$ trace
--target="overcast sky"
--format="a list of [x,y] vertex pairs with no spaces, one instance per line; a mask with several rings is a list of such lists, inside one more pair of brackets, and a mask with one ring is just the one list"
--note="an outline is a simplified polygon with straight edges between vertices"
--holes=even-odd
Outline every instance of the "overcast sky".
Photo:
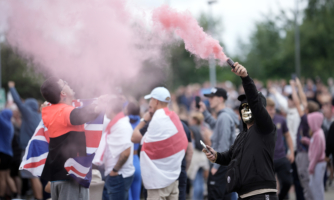
[[[222,19],[224,31],[221,35],[221,37],[225,45],[224,49],[227,49],[229,53],[235,55],[238,50],[237,44],[239,38],[247,43],[250,36],[255,27],[255,23],[262,20],[264,15],[278,14],[282,9],[291,14],[290,17],[293,17],[292,12],[295,8],[295,0],[217,0],[217,2],[212,5],[212,13],[214,16]],[[143,10],[149,11],[154,8],[167,3],[172,7],[180,11],[188,10],[197,18],[201,12],[209,12],[208,0],[130,0],[129,5],[136,7],[140,10],[145,9]],[[304,0],[298,0],[301,2],[299,8],[305,8],[307,2]]]

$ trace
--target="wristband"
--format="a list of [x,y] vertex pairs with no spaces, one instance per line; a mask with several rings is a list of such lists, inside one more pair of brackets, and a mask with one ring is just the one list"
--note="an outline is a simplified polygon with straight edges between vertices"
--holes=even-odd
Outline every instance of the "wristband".
[[118,173],[118,169],[117,171],[114,167],[112,170],[112,171]]
[[148,123],[148,121],[147,121],[143,118],[142,117],[140,121],[142,121],[146,123]]

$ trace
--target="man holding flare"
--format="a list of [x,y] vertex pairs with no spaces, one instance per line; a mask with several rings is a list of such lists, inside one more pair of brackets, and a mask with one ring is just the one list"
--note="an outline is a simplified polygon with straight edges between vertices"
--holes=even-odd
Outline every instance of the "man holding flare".
[[228,59],[228,63],[233,69],[230,71],[241,77],[245,93],[237,98],[241,103],[239,111],[242,117],[244,129],[238,136],[229,150],[224,152],[217,152],[209,146],[206,147],[212,152],[203,151],[211,162],[223,165],[228,166],[226,175],[227,185],[227,191],[230,192],[234,191],[238,193],[240,199],[256,199],[277,200],[277,195],[276,182],[273,163],[273,159],[276,139],[276,128],[271,118],[266,109],[266,100],[264,96],[258,92],[253,81],[249,76],[245,67]]

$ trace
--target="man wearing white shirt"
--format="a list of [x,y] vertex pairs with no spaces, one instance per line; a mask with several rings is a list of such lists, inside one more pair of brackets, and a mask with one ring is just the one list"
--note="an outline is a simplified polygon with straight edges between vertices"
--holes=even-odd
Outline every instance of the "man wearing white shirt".
[[133,143],[131,142],[131,138],[133,130],[128,117],[123,114],[121,105],[116,108],[110,108],[106,114],[110,121],[106,128],[106,145],[103,157],[103,164],[104,162],[106,181],[105,179],[104,199],[106,198],[109,200],[128,200],[128,192],[133,180],[135,169],[133,165]]

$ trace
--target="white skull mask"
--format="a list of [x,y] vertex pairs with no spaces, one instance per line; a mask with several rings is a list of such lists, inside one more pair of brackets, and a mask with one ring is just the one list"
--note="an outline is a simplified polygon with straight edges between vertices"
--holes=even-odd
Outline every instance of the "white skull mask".
[[252,123],[254,119],[253,118],[252,112],[248,104],[249,103],[244,103],[242,106],[241,112],[242,118],[244,122],[244,123],[248,124]]

